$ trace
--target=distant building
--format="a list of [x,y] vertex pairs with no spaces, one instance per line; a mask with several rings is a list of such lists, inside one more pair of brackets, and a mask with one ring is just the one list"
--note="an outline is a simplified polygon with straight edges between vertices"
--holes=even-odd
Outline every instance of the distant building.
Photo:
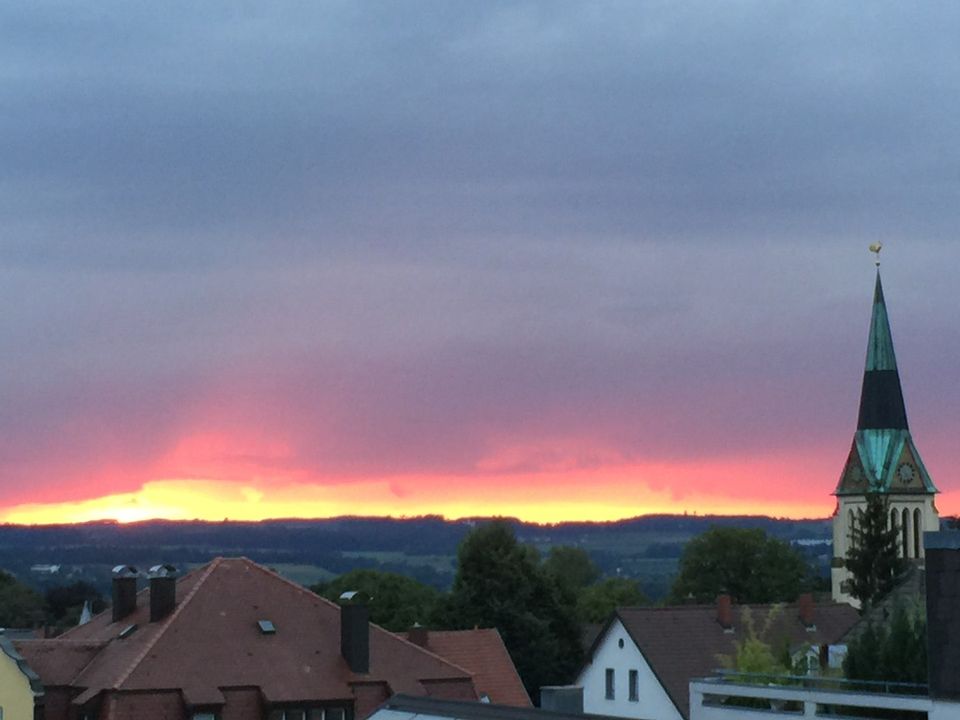
[[52,640],[4,640],[0,649],[0,704],[7,720],[127,720],[362,720],[394,693],[476,701],[479,695],[471,672],[407,640],[368,622],[368,608],[354,597],[340,607],[246,559],[217,559],[176,581],[169,567],[153,568],[149,588],[137,593],[137,570],[126,567],[115,568],[112,609]]
[[835,601],[856,603],[849,592],[850,575],[844,564],[858,515],[865,509],[868,493],[876,492],[886,494],[890,505],[890,521],[900,529],[900,552],[903,557],[918,560],[923,557],[922,534],[926,531],[938,531],[939,519],[934,500],[937,491],[914,443],[909,428],[879,270],[877,274],[857,427],[851,449],[835,492],[837,503],[833,519],[832,597]]
[[55,574],[59,573],[61,569],[61,565],[57,564],[35,564],[30,567],[31,572],[38,574]]
[[720,656],[734,656],[737,641],[744,639],[744,610],[748,608],[756,629],[760,631],[769,617],[772,621],[762,639],[775,647],[784,641],[798,656],[805,656],[811,646],[818,648],[837,643],[857,620],[857,611],[848,604],[815,605],[812,596],[804,595],[797,604],[734,606],[728,596],[721,596],[716,606],[683,606],[656,608],[619,608],[595,640],[576,684],[583,688],[585,712],[631,718],[650,718],[654,720],[685,720],[690,717],[689,688],[692,679],[712,674],[720,665]]

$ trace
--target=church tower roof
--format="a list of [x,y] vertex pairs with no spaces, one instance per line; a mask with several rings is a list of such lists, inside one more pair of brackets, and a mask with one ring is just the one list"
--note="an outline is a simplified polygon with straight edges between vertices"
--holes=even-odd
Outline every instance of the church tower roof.
[[858,430],[875,429],[908,429],[905,407],[879,269],[876,278],[873,305],[859,413]]
[[869,492],[924,494],[937,492],[914,444],[909,430],[901,385],[879,269],[876,278],[857,428],[849,456],[836,490],[835,495],[863,494]]

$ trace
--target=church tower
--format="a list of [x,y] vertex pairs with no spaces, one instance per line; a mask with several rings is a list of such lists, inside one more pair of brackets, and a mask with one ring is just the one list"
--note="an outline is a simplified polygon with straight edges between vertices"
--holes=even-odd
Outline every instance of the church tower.
[[865,507],[867,493],[878,492],[887,495],[890,511],[889,521],[899,529],[899,550],[903,557],[915,560],[923,558],[923,532],[939,530],[939,520],[934,498],[937,491],[923,463],[909,430],[887,311],[878,266],[857,427],[853,442],[836,490],[837,505],[833,521],[832,595],[835,601],[856,603],[848,593],[849,573],[843,565],[851,540],[851,531]]

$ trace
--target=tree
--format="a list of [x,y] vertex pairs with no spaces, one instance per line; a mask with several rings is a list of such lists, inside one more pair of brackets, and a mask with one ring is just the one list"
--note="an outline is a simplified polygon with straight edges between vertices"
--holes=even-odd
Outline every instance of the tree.
[[577,614],[580,621],[587,623],[602,623],[609,617],[616,608],[647,605],[649,601],[636,580],[625,578],[609,578],[600,582],[582,589],[579,593],[577,601]]
[[476,627],[497,627],[529,693],[536,698],[541,685],[569,683],[578,668],[582,657],[579,626],[571,606],[564,601],[562,589],[541,566],[535,549],[518,543],[510,526],[502,521],[494,521],[476,528],[463,541],[458,550],[458,567],[452,590],[444,609],[446,624],[451,627],[468,628]]
[[407,630],[416,623],[428,625],[435,611],[440,595],[435,589],[403,575],[370,569],[357,569],[346,573],[329,582],[315,585],[311,590],[335,602],[344,591],[357,590],[364,592],[371,598],[369,608],[371,621],[391,631],[398,632]]
[[906,562],[898,554],[898,541],[899,529],[896,522],[890,522],[889,505],[886,494],[871,493],[866,496],[866,509],[857,515],[857,521],[851,530],[851,541],[845,564],[851,575],[851,595],[861,602],[861,614],[891,591],[906,568]]
[[600,578],[600,570],[594,563],[587,552],[580,548],[569,546],[555,546],[550,549],[550,554],[543,564],[544,569],[559,583],[568,587],[575,592],[594,584]]
[[722,527],[713,527],[688,542],[681,557],[679,571],[671,591],[671,602],[680,603],[692,600],[699,603],[713,602],[718,594],[728,593],[738,603],[792,602],[808,586],[811,569],[801,555],[787,544],[769,536],[763,530]]
[[39,594],[32,589],[17,580],[9,574],[0,570],[0,627],[9,628],[29,628],[39,626],[44,621],[43,601]]
[[106,602],[97,589],[89,583],[82,581],[78,581],[68,585],[59,585],[48,588],[44,595],[46,609],[47,621],[52,625],[63,627],[75,625],[79,620],[84,603],[89,602],[91,606],[91,610],[94,614],[100,612],[106,608]]
[[870,623],[858,637],[848,643],[848,651],[843,664],[844,675],[849,679],[858,680],[925,683],[927,678],[926,620],[922,611],[916,608],[910,609],[899,603],[893,611],[889,627]]
[[735,641],[735,652],[733,656],[718,655],[719,662],[726,668],[745,673],[763,674],[767,675],[788,674],[793,670],[788,646],[777,651],[764,638],[768,636],[775,620],[782,612],[782,606],[774,605],[769,611],[764,619],[763,627],[758,631],[749,607],[742,608],[742,624],[744,631],[743,638]]

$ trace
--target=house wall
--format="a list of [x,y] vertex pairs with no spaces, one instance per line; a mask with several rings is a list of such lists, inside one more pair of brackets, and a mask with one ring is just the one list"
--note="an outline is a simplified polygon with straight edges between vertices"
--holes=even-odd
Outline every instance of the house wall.
[[[683,720],[681,715],[619,619],[615,619],[601,640],[592,658],[579,675],[576,684],[584,688],[584,712],[648,720]],[[638,670],[638,701],[629,701],[629,669]],[[606,668],[613,668],[615,680],[615,698],[611,700],[606,699]],[[619,647],[622,639],[623,647]]]
[[111,720],[184,720],[187,716],[181,694],[174,691],[146,692],[111,692],[106,700],[106,711],[101,711],[101,716],[105,716]]
[[4,652],[0,652],[0,706],[3,710],[3,718],[12,720],[22,718],[26,720],[32,720],[34,711],[34,694],[31,687],[29,678],[23,672],[17,660],[11,657]]

